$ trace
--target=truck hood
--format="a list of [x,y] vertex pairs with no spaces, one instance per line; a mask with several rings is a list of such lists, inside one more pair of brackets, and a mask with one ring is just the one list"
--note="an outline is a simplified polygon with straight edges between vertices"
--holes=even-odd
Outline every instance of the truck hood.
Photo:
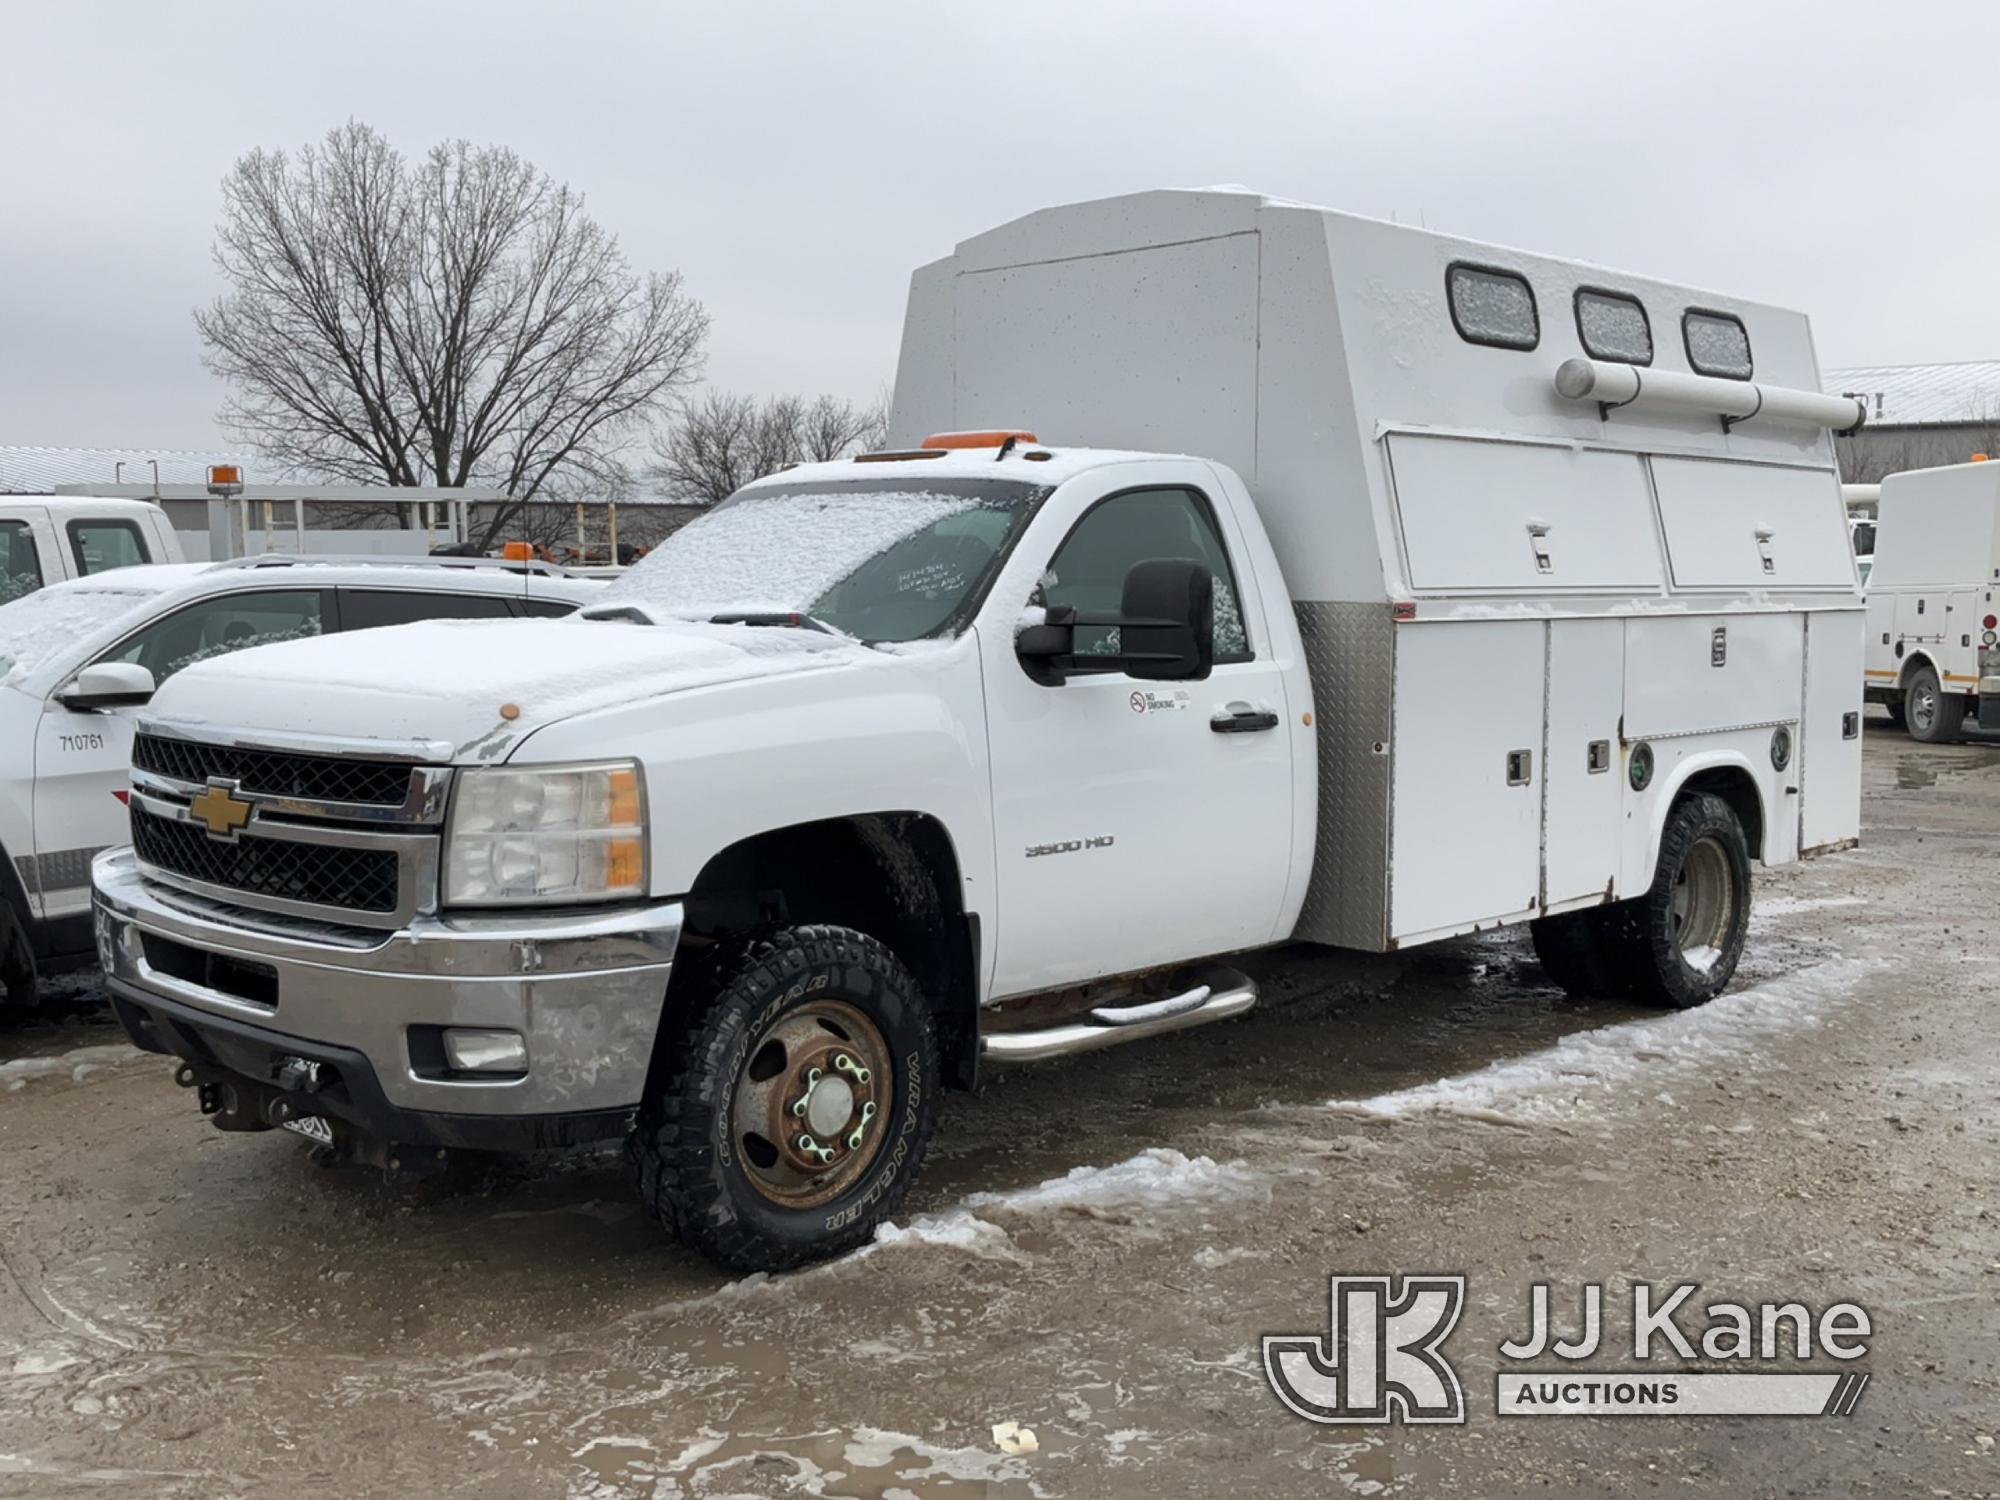
[[146,715],[198,733],[201,727],[316,735],[347,741],[423,741],[460,759],[501,759],[531,731],[561,719],[640,699],[759,677],[865,666],[885,658],[849,638],[804,629],[676,623],[645,624],[570,620],[437,621],[273,644],[194,664],[163,683]]

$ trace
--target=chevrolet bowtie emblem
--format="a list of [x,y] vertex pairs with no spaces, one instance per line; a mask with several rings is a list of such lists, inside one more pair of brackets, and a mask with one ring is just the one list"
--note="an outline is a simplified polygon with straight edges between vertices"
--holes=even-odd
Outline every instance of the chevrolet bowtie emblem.
[[206,828],[211,837],[232,842],[237,834],[251,819],[252,804],[236,796],[233,787],[227,784],[211,782],[205,790],[194,798],[188,806],[191,817]]

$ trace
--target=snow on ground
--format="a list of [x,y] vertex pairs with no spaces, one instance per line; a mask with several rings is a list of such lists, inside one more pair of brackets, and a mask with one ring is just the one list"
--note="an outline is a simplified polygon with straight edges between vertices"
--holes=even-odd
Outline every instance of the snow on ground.
[[981,1258],[1014,1261],[1022,1259],[1004,1229],[963,1209],[955,1209],[940,1215],[919,1215],[905,1227],[889,1221],[878,1227],[873,1244],[864,1247],[849,1259],[858,1259],[890,1246],[929,1246],[962,1250]]
[[1753,926],[1767,920],[1789,917],[1827,909],[1868,905],[1867,898],[1859,896],[1830,896],[1826,897],[1758,897],[1753,906],[1751,919]]
[[1856,960],[1834,960],[1719,997],[1698,1008],[1576,1033],[1541,1051],[1488,1065],[1474,1072],[1360,1100],[1331,1100],[1327,1107],[1374,1117],[1402,1118],[1429,1113],[1446,1113],[1502,1124],[1559,1123],[1602,1114],[1615,1091],[1643,1080],[1648,1087],[1711,1073],[1716,1065],[1756,1051],[1772,1033],[1817,1025],[1825,1011],[1847,999],[1875,964]]
[[1176,1149],[1155,1147],[1109,1167],[1078,1166],[1065,1175],[1029,1188],[972,1194],[963,1201],[967,1209],[989,1208],[1025,1212],[1067,1210],[1089,1213],[1167,1208],[1192,1201],[1210,1203],[1261,1200],[1269,1196],[1269,1187],[1243,1160],[1219,1163],[1206,1156],[1191,1158]]
[[128,1044],[107,1044],[78,1048],[56,1056],[22,1058],[0,1063],[0,1087],[10,1091],[21,1089],[31,1079],[67,1074],[73,1081],[81,1082],[97,1071],[150,1056],[143,1050]]

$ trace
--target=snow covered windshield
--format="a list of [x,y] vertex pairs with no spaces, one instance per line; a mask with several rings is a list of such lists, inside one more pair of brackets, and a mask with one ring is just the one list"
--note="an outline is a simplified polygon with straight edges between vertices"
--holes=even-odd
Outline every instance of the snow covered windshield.
[[862,480],[762,487],[740,493],[672,535],[607,591],[598,607],[629,601],[695,620],[742,613],[804,613],[864,642],[904,642],[961,630],[1023,523],[1048,490],[1014,480]]
[[33,670],[49,654],[94,633],[102,627],[141,608],[157,596],[157,588],[78,587],[49,587],[0,606],[0,680]]

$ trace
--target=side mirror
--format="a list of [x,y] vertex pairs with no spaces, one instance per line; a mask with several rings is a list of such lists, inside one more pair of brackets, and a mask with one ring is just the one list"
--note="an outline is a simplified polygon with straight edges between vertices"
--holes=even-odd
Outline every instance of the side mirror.
[[84,711],[146,704],[154,694],[156,686],[151,670],[138,664],[119,662],[98,662],[83,668],[68,686],[56,694],[56,699],[69,709]]
[[1186,561],[1148,561],[1135,564],[1125,578],[1120,614],[1120,666],[1127,675],[1140,680],[1179,681],[1206,680],[1213,662],[1213,576],[1207,565]]
[[[1134,565],[1125,578],[1120,610],[1116,614],[1082,613],[1063,607],[1049,607],[1044,623],[1025,626],[1016,635],[1016,651],[1031,679],[1053,686],[1081,667],[1119,671],[1138,680],[1191,681],[1207,679],[1213,660],[1213,576],[1206,564],[1176,560],[1149,560]],[[1076,640],[1078,626],[1100,632],[1118,631],[1118,650],[1077,652]]]

